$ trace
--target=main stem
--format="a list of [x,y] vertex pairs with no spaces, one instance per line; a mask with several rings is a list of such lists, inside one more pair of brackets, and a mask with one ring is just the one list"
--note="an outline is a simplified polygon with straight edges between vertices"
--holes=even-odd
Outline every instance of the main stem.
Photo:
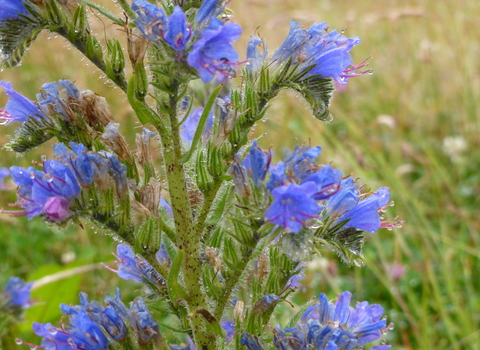
[[[182,264],[182,269],[185,285],[188,295],[187,299],[188,311],[190,315],[198,310],[208,308],[205,294],[201,287],[202,265],[200,257],[200,234],[195,231],[192,210],[189,201],[184,165],[179,161],[182,157],[181,142],[177,118],[177,104],[178,100],[177,93],[169,95],[169,121],[171,132],[167,135],[161,135],[164,159],[167,174],[167,178],[176,230],[176,245],[185,252],[185,258]],[[216,349],[216,336],[206,331],[206,320],[198,313],[194,313],[191,319],[192,327],[196,345],[198,349]],[[178,82],[173,80],[172,84],[177,85],[172,87],[172,91],[178,91]]]

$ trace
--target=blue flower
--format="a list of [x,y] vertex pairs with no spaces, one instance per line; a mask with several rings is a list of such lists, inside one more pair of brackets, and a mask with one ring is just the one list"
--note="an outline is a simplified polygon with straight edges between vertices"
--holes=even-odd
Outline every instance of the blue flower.
[[195,21],[197,25],[198,28],[209,21],[211,17],[214,17],[218,15],[223,9],[224,8],[216,9],[217,4],[219,0],[203,0],[203,1],[195,17]]
[[[4,88],[6,93],[10,97],[5,106],[5,110],[0,110],[0,116],[1,124],[8,124],[11,122],[20,122],[22,123],[28,120],[29,117],[39,120],[43,118],[47,119],[47,118],[38,107],[34,102],[25,97],[14,90],[11,83],[3,81],[0,81],[0,86]],[[0,14],[2,12],[0,4]]]
[[221,322],[221,326],[227,333],[225,340],[225,342],[229,342],[232,340],[235,333],[235,325],[233,321],[229,320],[222,320]]
[[38,336],[43,337],[41,345],[45,350],[61,350],[74,349],[97,350],[104,350],[108,348],[109,341],[99,326],[89,318],[85,310],[81,309],[78,313],[70,315],[70,324],[63,324],[61,328],[57,328],[49,323],[43,324],[34,322],[32,326],[33,330]]
[[156,5],[144,0],[134,0],[131,9],[136,13],[138,17],[134,21],[134,22],[142,33],[151,41],[154,43],[158,43],[160,39],[163,39],[165,29],[167,25],[167,17],[163,9],[159,9]]
[[346,228],[352,227],[372,233],[376,233],[381,226],[379,211],[389,203],[389,188],[383,187],[378,189],[376,193],[358,202],[356,206],[339,217],[337,221],[340,222],[346,220],[350,220],[343,226]]
[[285,174],[285,167],[283,162],[278,162],[276,166],[273,166],[269,168],[270,177],[266,187],[269,191],[273,191],[276,187],[282,186],[287,183],[288,178]]
[[33,285],[33,282],[26,283],[21,279],[17,277],[11,277],[1,295],[2,299],[6,300],[6,304],[10,306],[17,307],[29,307],[32,303],[30,299],[30,291]]
[[133,316],[134,314],[132,327],[133,325],[140,346],[145,346],[153,339],[154,343],[158,339],[160,335],[159,330],[159,325],[152,316],[149,311],[143,299],[138,297],[130,303],[130,311]]
[[324,23],[314,24],[307,32],[300,23],[291,20],[290,27],[290,31],[286,39],[272,57],[275,67],[288,59],[292,59],[293,63],[299,63],[304,68],[315,66],[308,74],[310,76],[317,75],[328,78],[332,78],[342,84],[348,83],[348,78],[366,74],[366,72],[357,73],[359,69],[366,66],[365,61],[357,65],[354,65],[351,57],[350,52],[353,47],[361,42],[360,38],[356,37],[348,38],[336,31],[328,31],[328,23]]
[[[254,140],[249,152],[245,160],[246,167],[251,169],[251,174],[255,185],[259,188],[261,187],[261,182],[263,182],[269,169],[272,156],[272,151],[264,151],[258,147],[258,144],[256,140]],[[246,164],[248,159],[248,165]]]
[[340,187],[340,183],[343,175],[339,170],[333,168],[329,165],[325,165],[321,170],[314,173],[306,178],[303,183],[311,181],[315,183],[317,187],[317,190],[313,197],[316,201],[327,199],[332,196],[338,191]]
[[[264,40],[261,39],[255,36],[252,36],[252,39],[248,42],[247,49],[246,57],[248,62],[247,69],[255,73],[259,72],[268,54]],[[260,46],[263,50],[262,54],[258,49]]]
[[21,15],[28,15],[29,13],[24,4],[23,0],[0,0],[0,21],[5,21],[3,20],[18,18],[20,14]]
[[317,171],[317,163],[313,160],[320,156],[322,147],[318,146],[314,147],[306,146],[302,146],[300,147],[296,146],[293,152],[289,150],[285,151],[283,159],[285,168],[286,175],[300,182],[304,181],[307,177],[313,174]]
[[202,28],[199,34],[200,38],[195,42],[191,51],[187,59],[188,64],[192,67],[196,69],[201,79],[205,82],[210,82],[217,73],[223,78],[231,75],[231,65],[235,64],[239,57],[231,43],[238,39],[242,31],[241,27],[234,23],[223,24],[219,19],[212,18],[209,25]]
[[245,346],[248,350],[262,350],[265,348],[264,347],[260,340],[255,337],[252,335],[246,332],[244,332],[240,341],[241,345]]
[[312,197],[316,191],[315,183],[311,182],[307,182],[301,185],[297,185],[292,183],[277,188],[272,191],[272,195],[275,199],[265,213],[265,219],[272,223],[279,225],[284,228],[286,232],[290,232],[297,233],[302,227],[308,219],[317,217],[322,209]]
[[[358,303],[355,309],[349,306],[351,293],[347,291],[339,295],[335,304],[328,301],[325,294],[321,294],[318,301],[309,306],[297,324],[293,327],[282,330],[281,326],[277,326],[274,332],[274,344],[277,349],[285,350],[290,349],[304,349],[313,348],[317,349],[340,350],[362,349],[365,344],[378,340],[387,329],[386,321],[382,318],[384,310],[380,305],[370,305],[366,302]],[[371,348],[381,350],[390,348],[390,346],[383,345]]]
[[184,13],[180,7],[176,6],[172,15],[168,19],[167,24],[167,28],[164,39],[167,44],[168,44],[177,51],[183,50],[190,39],[191,35],[191,30],[190,26],[186,22],[186,18]]
[[150,282],[160,287],[164,286],[165,282],[164,278],[145,260],[137,256],[129,246],[125,244],[120,244],[117,246],[118,270],[119,271],[111,270],[117,273],[120,278],[127,280],[133,280],[140,283],[143,282]]

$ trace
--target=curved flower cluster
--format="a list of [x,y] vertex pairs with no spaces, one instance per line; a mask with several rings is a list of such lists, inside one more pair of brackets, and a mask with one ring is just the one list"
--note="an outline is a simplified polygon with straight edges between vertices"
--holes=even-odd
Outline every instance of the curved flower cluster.
[[26,122],[29,118],[33,118],[37,120],[48,119],[48,115],[57,114],[65,118],[68,118],[66,103],[69,97],[78,99],[80,94],[79,90],[71,81],[62,79],[57,82],[47,83],[42,86],[41,93],[37,94],[37,102],[34,102],[25,97],[14,90],[11,83],[0,80],[0,86],[4,88],[6,93],[9,98],[4,110],[0,110],[0,116],[1,124],[8,124],[12,122],[18,122],[22,123]]
[[344,228],[352,227],[374,233],[381,227],[391,228],[400,224],[399,222],[393,223],[389,221],[381,222],[379,211],[384,211],[389,205],[389,188],[380,188],[374,195],[363,194],[351,177],[344,179],[341,171],[333,168],[329,165],[320,166],[314,161],[321,154],[321,147],[312,147],[306,146],[296,147],[294,151],[286,151],[283,160],[275,165],[270,165],[271,157],[271,152],[261,150],[255,140],[249,152],[244,161],[237,155],[229,170],[234,182],[238,194],[242,197],[249,197],[252,189],[249,181],[249,177],[257,189],[261,190],[265,187],[273,198],[265,212],[264,216],[266,220],[284,228],[286,232],[297,233],[313,219],[334,218],[337,223],[344,222]]
[[[356,308],[349,306],[351,293],[347,291],[339,295],[335,303],[329,302],[324,294],[306,310],[297,324],[293,327],[284,329],[279,325],[274,331],[274,345],[277,350],[301,350],[305,349],[326,350],[338,350],[363,349],[364,345],[378,340],[389,329],[383,316],[384,310],[380,305],[370,305],[366,301],[357,303]],[[240,342],[250,350],[259,350],[263,349],[261,342],[248,333],[244,333]],[[378,345],[369,348],[373,350],[384,350],[389,349],[390,345]]]
[[113,345],[131,341],[128,336],[132,333],[140,346],[146,346],[152,342],[158,343],[160,339],[158,324],[151,315],[143,299],[138,297],[130,303],[130,310],[125,306],[121,299],[118,288],[115,297],[106,296],[103,305],[96,301],[88,301],[88,296],[84,293],[80,293],[81,305],[71,306],[64,304],[60,306],[63,314],[69,316],[69,323],[64,323],[58,328],[49,323],[43,324],[35,322],[32,326],[35,333],[43,338],[41,345],[43,349],[49,350],[68,349],[77,349],[100,350],[109,348],[109,344]]
[[153,43],[158,46],[163,42],[178,52],[177,58],[182,59],[188,55],[186,62],[191,66],[196,69],[201,79],[205,82],[210,82],[217,73],[221,79],[231,74],[231,67],[240,58],[231,43],[238,39],[242,31],[239,25],[232,23],[225,23],[215,18],[222,9],[216,9],[218,0],[204,0],[196,15],[195,20],[197,31],[192,32],[192,25],[186,21],[186,16],[180,7],[176,6],[172,15],[167,16],[164,10],[144,0],[134,0],[132,9],[138,16],[134,21],[142,33]]
[[[346,84],[349,78],[364,75],[369,71],[359,72],[360,69],[366,66],[366,61],[354,66],[350,53],[353,47],[361,43],[361,39],[357,37],[348,38],[336,30],[330,31],[327,23],[323,22],[318,24],[314,24],[307,30],[298,22],[290,21],[290,31],[286,38],[280,47],[271,58],[272,66],[276,67],[287,60],[291,59],[293,64],[301,64],[301,68],[304,69],[316,65],[309,71],[307,76],[319,76],[328,78],[332,78],[341,84]],[[256,47],[264,45],[263,41],[257,37],[253,37],[248,44],[247,59],[250,63],[250,68],[255,72],[257,72],[266,58],[266,50],[261,54]]]
[[63,221],[73,214],[70,209],[74,198],[80,194],[82,187],[89,187],[93,181],[99,184],[104,184],[108,180],[108,172],[114,174],[116,183],[126,182],[126,167],[113,155],[105,152],[107,159],[97,153],[88,151],[82,144],[70,142],[70,146],[73,152],[67,149],[65,145],[61,144],[54,146],[54,153],[55,159],[44,159],[42,163],[42,170],[38,170],[33,167],[24,168],[16,166],[10,168],[12,178],[15,184],[19,187],[17,203],[11,206],[18,206],[25,209],[14,211],[1,211],[17,216],[28,215],[29,219],[40,215],[52,221]]
[[30,298],[30,291],[32,287],[33,282],[26,283],[21,279],[17,277],[11,277],[5,288],[0,295],[0,309],[6,309],[18,307],[26,307],[31,306],[32,302]]

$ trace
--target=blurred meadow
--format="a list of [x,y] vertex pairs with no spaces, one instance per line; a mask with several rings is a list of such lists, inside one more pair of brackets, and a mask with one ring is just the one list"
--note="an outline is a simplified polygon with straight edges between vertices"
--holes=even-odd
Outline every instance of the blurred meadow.
[[[333,162],[333,166],[347,173],[351,172],[370,188],[389,186],[395,205],[386,215],[406,219],[403,227],[392,231],[381,230],[375,235],[369,235],[364,251],[367,266],[348,268],[332,254],[315,260],[309,267],[301,300],[323,292],[331,298],[338,292],[348,289],[354,294],[353,300],[366,300],[384,306],[389,320],[396,324],[386,337],[394,349],[480,349],[480,218],[480,120],[478,114],[480,94],[480,3],[476,0],[451,1],[413,0],[356,1],[344,0],[234,0],[230,5],[244,33],[237,47],[244,57],[246,43],[252,34],[266,38],[271,54],[288,33],[291,18],[308,26],[316,22],[327,21],[332,29],[347,27],[346,36],[361,36],[363,43],[352,50],[354,62],[358,63],[370,56],[369,65],[375,74],[351,79],[347,86],[336,92],[331,109],[334,119],[329,124],[313,119],[304,101],[287,91],[275,100],[264,122],[256,128],[254,137],[265,134],[259,144],[264,148],[272,146],[278,160],[284,150],[306,142],[324,147],[320,163]],[[19,326],[18,333],[24,340],[38,342],[30,334],[31,321],[58,322],[60,315],[58,303],[78,303],[78,290],[87,291],[92,299],[101,300],[105,293],[114,293],[115,286],[121,286],[125,300],[131,300],[138,286],[120,279],[113,273],[101,267],[100,261],[113,266],[113,242],[110,238],[90,228],[69,227],[62,231],[47,227],[39,220],[16,219],[3,214],[0,218],[0,286],[4,286],[11,274],[31,281],[50,276],[32,293],[39,304],[27,310],[25,322]],[[42,84],[63,78],[75,81],[78,87],[91,90],[106,97],[124,131],[139,129],[120,89],[112,90],[97,71],[61,38],[54,38],[43,32],[26,55],[21,67],[0,73],[0,79],[13,82],[16,90],[33,99]],[[27,165],[41,154],[51,154],[47,146],[22,158],[3,151],[0,166]],[[107,20],[99,21],[93,13],[90,17],[102,43],[106,35],[122,36],[121,28],[113,26]],[[3,191],[0,200],[2,206],[15,201],[15,191]],[[12,125],[3,128],[0,140],[3,144],[16,127]],[[0,93],[0,107],[6,101],[4,93]],[[134,145],[131,131],[129,143]]]

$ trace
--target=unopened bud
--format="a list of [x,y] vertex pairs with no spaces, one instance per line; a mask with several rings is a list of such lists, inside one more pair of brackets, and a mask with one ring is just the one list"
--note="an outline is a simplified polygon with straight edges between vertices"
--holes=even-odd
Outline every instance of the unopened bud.
[[111,112],[105,98],[100,96],[89,90],[82,90],[80,94],[79,102],[86,112],[84,117],[86,121],[91,127],[95,128],[99,124],[103,126],[107,126],[110,122],[114,120]]
[[226,101],[222,99],[218,98],[217,103],[220,109],[220,115],[218,127],[217,132],[215,136],[214,143],[215,146],[218,147],[223,143],[234,128],[237,117],[237,112],[231,109],[231,105],[228,104],[229,100]]
[[61,197],[49,197],[46,202],[43,209],[45,213],[50,220],[57,221],[62,221],[67,218],[70,214],[69,208],[70,204],[65,198]]
[[105,131],[102,135],[102,137],[107,145],[118,155],[120,159],[125,160],[131,160],[131,155],[127,144],[123,136],[119,132],[119,128],[120,124],[112,121],[106,126]]

